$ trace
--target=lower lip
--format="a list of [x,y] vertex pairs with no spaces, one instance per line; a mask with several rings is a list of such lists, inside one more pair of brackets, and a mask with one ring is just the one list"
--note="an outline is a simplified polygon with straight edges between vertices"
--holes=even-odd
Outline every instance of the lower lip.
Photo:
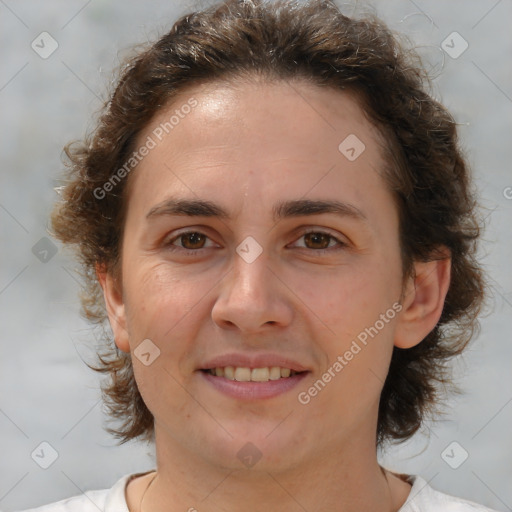
[[287,392],[297,386],[306,376],[310,372],[303,372],[286,378],[282,378],[265,382],[242,382],[215,376],[203,371],[198,371],[204,379],[219,391],[233,398],[245,400],[249,400],[271,398]]

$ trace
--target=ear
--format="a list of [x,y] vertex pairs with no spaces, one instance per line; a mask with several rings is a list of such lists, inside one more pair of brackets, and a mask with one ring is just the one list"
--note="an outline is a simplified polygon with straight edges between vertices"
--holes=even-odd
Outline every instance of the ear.
[[125,306],[122,295],[121,286],[110,272],[106,271],[102,267],[97,265],[96,272],[99,282],[102,288],[108,316],[109,320],[114,336],[115,343],[119,349],[125,352],[130,352],[128,332],[126,326],[126,321]]
[[449,288],[451,272],[451,259],[445,250],[445,258],[427,262],[418,262],[414,263],[415,274],[408,279],[402,302],[403,309],[397,320],[395,335],[395,346],[404,349],[410,348],[421,342],[437,325],[442,313],[447,292]]

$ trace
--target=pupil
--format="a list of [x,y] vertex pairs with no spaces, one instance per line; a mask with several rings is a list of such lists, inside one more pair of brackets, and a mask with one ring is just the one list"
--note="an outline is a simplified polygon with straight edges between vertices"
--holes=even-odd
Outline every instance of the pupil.
[[191,245],[195,246],[197,244],[201,244],[201,241],[202,235],[198,233],[192,233],[185,236],[185,241],[186,239],[189,243],[190,241],[192,243],[187,245]]
[[[319,248],[327,248],[328,246],[329,240],[329,236],[321,233],[314,233],[312,234],[307,234],[306,237],[309,243],[311,240],[313,244],[317,244],[320,243],[322,247]],[[328,242],[322,244],[322,239],[323,241],[324,242]]]

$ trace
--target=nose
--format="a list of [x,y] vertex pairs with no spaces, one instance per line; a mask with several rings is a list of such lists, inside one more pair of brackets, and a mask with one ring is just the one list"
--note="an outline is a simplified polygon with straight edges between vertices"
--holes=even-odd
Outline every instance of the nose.
[[270,268],[268,260],[264,251],[256,260],[249,263],[235,253],[232,269],[221,282],[219,294],[212,310],[212,319],[219,326],[225,329],[238,329],[246,333],[261,331],[269,326],[284,327],[292,321],[293,311],[291,300],[292,294],[289,289],[278,276],[276,271]]

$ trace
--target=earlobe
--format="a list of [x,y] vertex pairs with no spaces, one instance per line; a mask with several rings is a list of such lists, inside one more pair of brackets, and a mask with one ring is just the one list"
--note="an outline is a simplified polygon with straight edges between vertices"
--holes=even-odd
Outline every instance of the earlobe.
[[125,307],[120,286],[110,272],[106,271],[97,265],[96,270],[97,277],[103,292],[107,312],[112,331],[113,332],[116,345],[119,349],[125,352],[130,352],[128,332],[126,326],[126,320]]
[[432,261],[415,263],[415,276],[411,277],[407,285],[402,302],[403,310],[398,318],[395,333],[395,346],[404,349],[410,348],[421,342],[436,326],[441,316],[450,283],[451,269],[451,260],[448,255],[446,258]]

